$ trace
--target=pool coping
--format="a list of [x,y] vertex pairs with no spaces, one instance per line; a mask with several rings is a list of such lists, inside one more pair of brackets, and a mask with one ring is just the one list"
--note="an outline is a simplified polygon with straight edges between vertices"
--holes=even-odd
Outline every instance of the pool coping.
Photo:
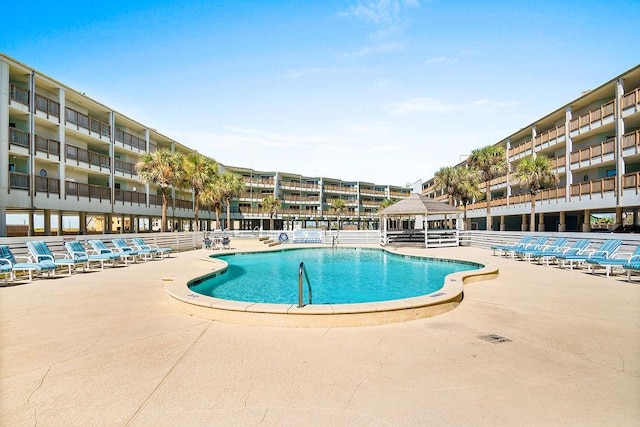
[[[443,287],[435,292],[421,296],[387,301],[351,304],[313,304],[300,307],[295,304],[272,304],[226,300],[196,293],[189,288],[189,284],[207,277],[219,274],[227,269],[227,263],[221,259],[207,257],[202,259],[202,271],[194,271],[194,277],[187,279],[163,278],[169,305],[182,312],[196,317],[233,323],[262,326],[297,327],[334,327],[367,326],[401,322],[437,315],[453,309],[462,301],[464,285],[481,280],[489,280],[498,276],[500,270],[495,266],[479,263],[483,265],[481,269],[447,274]],[[355,245],[341,245],[347,248],[375,248],[399,255],[406,255],[386,247]],[[232,251],[224,254],[283,251],[283,249],[264,248],[266,250],[248,251]],[[412,254],[405,256],[456,261],[469,261],[452,258],[432,257]],[[316,247],[325,248],[327,246],[305,245],[288,248],[285,250]]]

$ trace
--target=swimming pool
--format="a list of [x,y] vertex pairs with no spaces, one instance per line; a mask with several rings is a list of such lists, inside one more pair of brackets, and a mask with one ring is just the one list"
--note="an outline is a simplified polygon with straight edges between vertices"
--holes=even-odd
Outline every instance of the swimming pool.
[[[380,249],[350,248],[331,249],[316,248],[287,250],[274,252],[235,254],[215,257],[228,263],[228,268],[223,273],[198,280],[191,284],[190,289],[200,294],[227,300],[261,303],[284,304],[295,304],[298,300],[298,282],[299,264],[303,261],[312,288],[313,304],[348,304],[387,301],[415,297],[434,293],[442,288],[447,275],[481,268],[477,263],[415,257],[394,254]],[[306,281],[304,287],[305,292],[304,301],[308,301]]]

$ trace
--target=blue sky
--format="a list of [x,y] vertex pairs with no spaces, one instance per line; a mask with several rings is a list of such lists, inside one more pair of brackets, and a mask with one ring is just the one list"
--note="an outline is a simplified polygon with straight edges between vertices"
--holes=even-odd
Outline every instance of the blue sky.
[[420,1],[416,0],[286,1],[83,1],[54,1],[11,2],[2,6],[5,18],[0,30],[0,51],[146,125],[225,164],[268,171],[275,170],[318,176],[400,185],[431,177],[439,167],[454,164],[473,149],[494,143],[579,96],[581,92],[603,83],[640,63],[640,46],[634,34],[640,10],[639,1]]

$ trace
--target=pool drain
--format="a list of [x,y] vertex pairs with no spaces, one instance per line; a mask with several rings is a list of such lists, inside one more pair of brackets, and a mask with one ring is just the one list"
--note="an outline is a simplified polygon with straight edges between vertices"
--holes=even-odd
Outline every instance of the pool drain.
[[494,334],[490,334],[488,335],[479,336],[479,339],[480,338],[491,343],[497,343],[509,342],[513,341],[509,339],[499,335]]

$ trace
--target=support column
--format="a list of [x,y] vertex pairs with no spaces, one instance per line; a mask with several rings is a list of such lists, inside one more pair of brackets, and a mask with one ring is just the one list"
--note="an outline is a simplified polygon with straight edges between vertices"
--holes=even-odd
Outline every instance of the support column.
[[527,219],[528,215],[526,214],[522,214],[521,217],[521,231],[525,232],[529,230],[528,224],[527,223]]
[[28,214],[28,236],[33,236],[35,235],[34,224],[34,212],[32,211],[31,210]]
[[58,223],[57,232],[57,236],[62,236],[63,234],[63,214],[61,213],[59,214],[58,215]]
[[7,213],[6,214],[6,209],[3,205],[0,208],[0,237],[6,237],[7,235],[6,217]]
[[622,206],[616,206],[615,211],[615,222],[613,226],[614,229],[621,225],[623,225],[623,210]]
[[47,236],[51,236],[51,211],[46,209],[44,211],[44,235]]
[[558,232],[565,232],[566,230],[566,212],[562,211],[559,214],[559,219]]
[[584,211],[584,217],[583,221],[582,230],[584,232],[589,232],[591,231],[590,218],[590,209],[589,211],[588,209]]
[[506,229],[506,219],[505,215],[501,215],[500,218],[500,231],[505,231]]
[[81,235],[85,235],[87,234],[86,225],[86,212],[79,212],[79,234]]
[[112,214],[106,214],[105,217],[105,228],[104,232],[107,234],[111,234],[113,231],[112,222],[113,218]]
[[538,230],[539,232],[543,232],[545,231],[544,214],[542,213],[538,213]]

